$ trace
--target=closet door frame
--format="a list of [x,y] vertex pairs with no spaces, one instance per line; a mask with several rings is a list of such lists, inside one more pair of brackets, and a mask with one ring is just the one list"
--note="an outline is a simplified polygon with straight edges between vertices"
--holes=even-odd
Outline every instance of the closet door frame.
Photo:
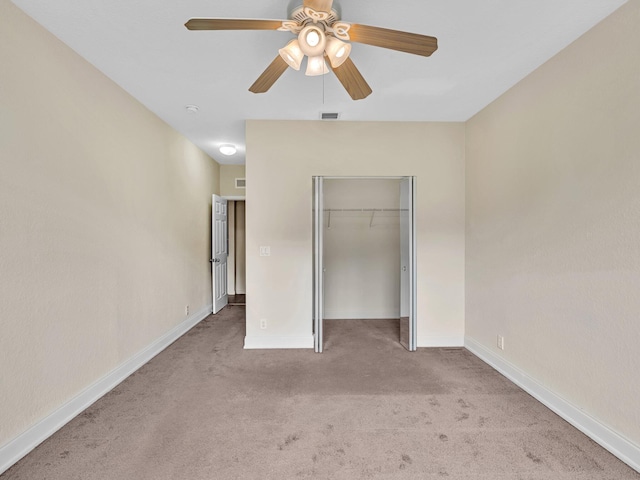
[[[402,270],[401,274],[406,282],[407,296],[407,305],[402,305],[404,295],[401,288],[401,308],[400,331],[400,343],[410,352],[416,351],[417,347],[417,316],[416,314],[417,298],[416,253],[415,205],[415,177],[405,177],[401,179],[402,184],[401,189],[401,210],[407,209],[405,222],[403,222],[401,216],[401,238],[405,240],[408,244],[402,244],[401,249],[407,249],[408,260],[407,265],[402,265]],[[402,317],[402,308],[406,308],[408,316]],[[401,278],[401,284],[405,283]],[[401,264],[403,264],[402,257]]]
[[324,264],[323,260],[324,246],[324,199],[323,184],[324,180],[342,180],[373,179],[404,180],[408,179],[410,183],[409,198],[409,223],[410,233],[409,244],[410,257],[409,268],[410,272],[409,277],[409,340],[408,351],[415,351],[417,347],[417,251],[415,220],[416,180],[416,176],[316,176],[312,177],[313,185],[313,320],[314,348],[316,353],[323,353],[324,293]]
[[316,353],[322,353],[323,349],[323,332],[324,310],[324,263],[323,259],[324,241],[323,235],[324,221],[323,184],[324,177],[317,176],[313,178],[313,217],[314,221],[313,226],[313,319],[314,349]]

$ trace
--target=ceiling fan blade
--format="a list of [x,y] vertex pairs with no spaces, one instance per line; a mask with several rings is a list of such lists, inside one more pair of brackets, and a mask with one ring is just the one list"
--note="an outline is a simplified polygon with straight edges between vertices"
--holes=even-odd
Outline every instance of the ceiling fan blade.
[[[332,69],[338,79],[347,91],[353,100],[363,99],[370,95],[372,91],[370,87],[350,58],[346,58],[348,59],[341,65]],[[330,66],[330,61],[326,63]]]
[[278,55],[274,60],[248,90],[254,93],[266,93],[271,87],[280,77],[288,67],[288,64]]
[[395,50],[423,56],[429,56],[438,49],[437,38],[429,36],[371,26],[356,24],[352,24],[348,32],[351,41]]
[[282,26],[283,21],[277,20],[245,19],[233,19],[211,18],[191,18],[184,26],[190,30],[276,30]]
[[308,7],[318,12],[325,12],[330,13],[332,8],[333,0],[304,0],[303,5],[304,7]]

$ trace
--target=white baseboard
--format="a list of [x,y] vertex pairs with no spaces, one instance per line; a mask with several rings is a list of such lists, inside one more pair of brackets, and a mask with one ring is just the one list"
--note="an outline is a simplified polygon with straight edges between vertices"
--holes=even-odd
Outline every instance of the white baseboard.
[[308,336],[245,336],[244,349],[303,349],[314,348],[314,338],[312,334]]
[[561,397],[518,368],[478,342],[467,336],[465,340],[465,348],[513,382],[542,403],[558,415],[634,469],[640,473],[640,447],[590,415]]
[[462,335],[458,336],[423,336],[417,335],[417,348],[428,347],[464,347],[464,338]]
[[130,359],[90,386],[24,432],[0,448],[0,475],[34,449],[41,443],[106,394],[197,324],[212,313],[212,305],[207,305],[202,309],[145,348]]

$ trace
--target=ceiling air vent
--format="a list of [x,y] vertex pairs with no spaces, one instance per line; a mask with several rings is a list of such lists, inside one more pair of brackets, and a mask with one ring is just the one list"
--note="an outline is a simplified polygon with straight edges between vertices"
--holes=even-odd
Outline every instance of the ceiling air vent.
[[321,112],[321,119],[324,120],[338,120],[340,116],[340,114],[336,112]]

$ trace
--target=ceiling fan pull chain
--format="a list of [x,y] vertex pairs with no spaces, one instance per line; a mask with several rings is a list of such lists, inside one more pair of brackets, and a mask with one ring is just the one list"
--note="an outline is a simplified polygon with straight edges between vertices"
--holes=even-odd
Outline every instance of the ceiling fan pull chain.
[[325,75],[322,75],[322,105],[326,104],[325,103]]

